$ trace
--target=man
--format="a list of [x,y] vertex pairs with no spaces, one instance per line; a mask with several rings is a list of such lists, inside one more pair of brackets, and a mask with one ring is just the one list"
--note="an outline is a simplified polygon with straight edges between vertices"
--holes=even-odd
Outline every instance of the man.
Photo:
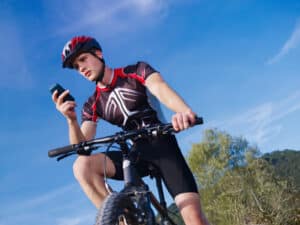
[[[94,93],[84,104],[81,117],[82,122],[80,127],[75,110],[76,105],[74,101],[63,101],[64,97],[68,94],[68,90],[59,96],[55,91],[52,96],[57,108],[65,117],[68,123],[70,144],[74,144],[95,138],[98,119],[103,119],[126,130],[138,129],[146,125],[157,124],[161,122],[158,117],[156,112],[150,104],[147,94],[147,90],[175,113],[172,118],[172,123],[175,130],[180,131],[188,128],[195,123],[195,114],[179,95],[168,86],[159,73],[148,64],[143,62],[117,69],[113,69],[106,65],[103,56],[102,48],[94,38],[83,36],[79,36],[71,39],[65,46],[62,53],[62,59],[63,67],[77,70],[83,76],[88,80],[96,83],[96,89]],[[184,220],[187,225],[197,224],[202,225],[208,224],[201,209],[199,196],[194,178],[181,153],[174,136],[170,135],[153,141],[137,140],[135,144],[141,152],[140,161],[149,161],[159,167],[164,181],[168,190],[174,198]],[[78,156],[73,167],[74,174],[85,193],[96,207],[100,207],[108,193],[105,187],[103,165],[105,156],[102,152],[89,156]],[[123,179],[121,160],[121,152],[108,152],[106,174],[113,179]],[[146,175],[141,166],[137,171],[142,175]]]

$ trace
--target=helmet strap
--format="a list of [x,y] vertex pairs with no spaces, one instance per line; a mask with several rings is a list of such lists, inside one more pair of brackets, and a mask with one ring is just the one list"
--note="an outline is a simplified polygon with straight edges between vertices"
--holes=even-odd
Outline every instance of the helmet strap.
[[99,74],[98,73],[98,77],[95,82],[96,82],[97,85],[98,82],[102,82],[103,76],[104,78],[105,68],[105,61],[104,59],[99,57],[99,56],[94,53],[96,52],[89,52],[93,55],[98,59],[99,59],[99,61],[103,63],[103,67]]

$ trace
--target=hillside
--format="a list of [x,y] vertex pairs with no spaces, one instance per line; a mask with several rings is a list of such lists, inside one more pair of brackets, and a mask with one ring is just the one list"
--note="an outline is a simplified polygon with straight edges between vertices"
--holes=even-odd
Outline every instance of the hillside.
[[280,151],[276,151],[269,153],[263,155],[262,158],[263,158],[273,165],[277,174],[282,177],[292,177],[295,181],[296,186],[300,189],[300,151],[285,149],[287,150]]

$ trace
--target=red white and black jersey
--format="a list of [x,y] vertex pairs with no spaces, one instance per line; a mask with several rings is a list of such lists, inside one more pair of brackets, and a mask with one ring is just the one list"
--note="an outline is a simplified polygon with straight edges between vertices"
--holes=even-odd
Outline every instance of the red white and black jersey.
[[160,123],[156,111],[150,102],[147,93],[146,87],[144,86],[145,80],[155,72],[156,72],[150,65],[144,62],[139,62],[136,64],[113,70],[113,78],[110,86],[103,88],[96,87],[94,94],[85,102],[82,111],[82,121],[92,121],[96,122],[99,117],[111,123],[119,126],[126,130],[137,129],[146,125]]

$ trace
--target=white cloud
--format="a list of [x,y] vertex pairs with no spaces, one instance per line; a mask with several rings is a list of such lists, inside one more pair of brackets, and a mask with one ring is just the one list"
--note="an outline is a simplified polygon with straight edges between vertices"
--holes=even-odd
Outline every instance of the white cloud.
[[43,194],[34,196],[28,196],[25,200],[18,199],[14,202],[3,202],[2,206],[0,204],[2,221],[6,225],[10,225],[19,224],[25,221],[30,224],[37,224],[37,222],[47,225],[53,224],[62,225],[77,225],[92,224],[95,220],[97,210],[88,200],[82,192],[78,184],[74,182]]
[[5,208],[3,205],[3,208],[2,213],[6,213],[9,214],[12,212],[20,212],[31,209],[37,207],[38,207],[59,197],[66,193],[74,191],[77,187],[78,185],[74,183],[61,187],[49,192],[36,196],[32,196],[28,199],[26,199],[22,201],[18,200],[17,202],[13,202],[12,205],[7,205],[7,202]]
[[219,126],[244,136],[250,141],[255,143],[259,146],[265,144],[274,138],[279,137],[282,129],[282,125],[281,121],[288,116],[293,113],[300,110],[300,93],[299,91],[292,94],[286,98],[276,102],[270,102],[263,104],[240,115],[232,118],[227,121]]
[[136,7],[138,12],[143,15],[150,15],[154,12],[161,12],[161,11],[166,9],[168,2],[164,0],[132,0],[130,1],[133,7]]
[[[184,143],[194,143],[199,141],[199,130],[209,128],[216,128],[220,130],[224,130],[235,136],[242,136],[244,137],[253,144],[257,144],[259,148],[263,146],[270,146],[275,147],[277,146],[272,146],[272,142],[280,138],[281,133],[284,127],[283,120],[288,117],[292,114],[300,111],[300,91],[296,91],[285,98],[278,101],[269,102],[265,103],[247,111],[234,116],[223,121],[214,121],[205,123],[202,128],[194,129],[192,134],[185,138]],[[270,151],[274,149],[262,149]]]
[[66,8],[69,10],[59,11],[56,4],[50,3],[53,11],[60,17],[60,23],[56,35],[81,32],[87,30],[100,30],[102,35],[112,35],[126,30],[128,32],[150,21],[154,23],[160,20],[166,13],[170,4],[170,1],[158,0],[126,0],[118,1],[114,0],[106,1],[102,1],[92,0],[82,3],[82,1],[76,0],[71,1],[64,1],[64,3],[60,3],[62,8]]
[[270,59],[268,60],[267,64],[271,65],[272,64],[276,63],[289,53],[291,50],[299,46],[300,44],[300,22],[298,22],[295,27],[291,35],[287,41],[285,43],[279,52],[274,56]]

